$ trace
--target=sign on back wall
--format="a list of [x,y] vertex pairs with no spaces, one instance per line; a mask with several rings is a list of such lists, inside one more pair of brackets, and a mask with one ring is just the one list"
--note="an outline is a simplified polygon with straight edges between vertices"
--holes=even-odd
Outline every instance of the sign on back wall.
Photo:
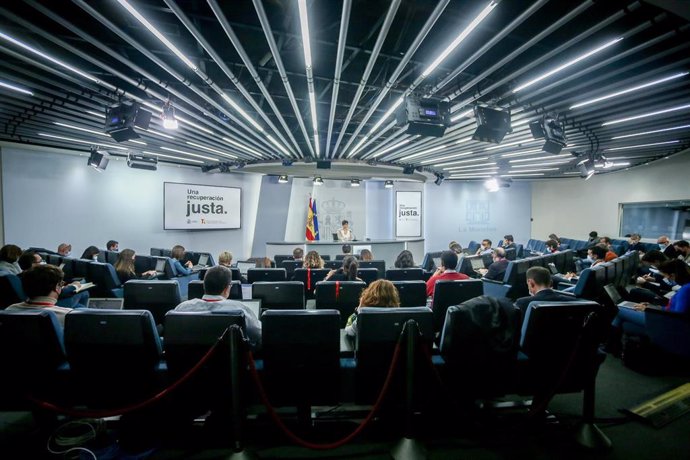
[[164,182],[164,230],[198,230],[221,229],[238,229],[241,225],[241,188]]
[[396,237],[422,237],[422,191],[396,191]]

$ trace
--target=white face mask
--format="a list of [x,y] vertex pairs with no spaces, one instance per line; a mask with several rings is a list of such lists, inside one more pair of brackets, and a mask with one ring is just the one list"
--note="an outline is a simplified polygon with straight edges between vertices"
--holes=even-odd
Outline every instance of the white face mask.
[[98,257],[99,256],[95,255],[92,257],[93,261],[98,261]]
[[71,253],[71,251],[70,253],[69,251],[65,253],[64,256],[65,257],[69,257]]
[[667,243],[658,243],[659,248],[663,251],[664,250],[668,247],[669,244]]

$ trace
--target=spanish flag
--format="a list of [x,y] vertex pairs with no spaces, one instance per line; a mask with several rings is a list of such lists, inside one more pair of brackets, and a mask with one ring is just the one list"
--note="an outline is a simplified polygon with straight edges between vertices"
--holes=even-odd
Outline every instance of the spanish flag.
[[307,220],[306,227],[306,239],[309,241],[319,240],[318,221],[317,211],[316,204],[316,200],[310,197],[309,200]]

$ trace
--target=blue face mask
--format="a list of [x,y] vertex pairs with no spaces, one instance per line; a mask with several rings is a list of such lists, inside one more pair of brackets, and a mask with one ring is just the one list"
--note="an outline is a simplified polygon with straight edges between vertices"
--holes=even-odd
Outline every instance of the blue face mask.
[[589,263],[593,263],[594,261],[594,259],[592,257],[588,256],[587,256],[585,260],[589,262]]
[[668,246],[668,244],[660,243],[658,245],[661,251],[665,250]]

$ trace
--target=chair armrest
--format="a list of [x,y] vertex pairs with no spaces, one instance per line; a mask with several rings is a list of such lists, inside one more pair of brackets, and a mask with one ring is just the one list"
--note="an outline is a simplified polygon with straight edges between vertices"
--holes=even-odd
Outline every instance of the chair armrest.
[[575,294],[571,292],[563,291],[559,290],[555,290],[553,291],[563,295],[569,296],[575,298],[576,298]]

